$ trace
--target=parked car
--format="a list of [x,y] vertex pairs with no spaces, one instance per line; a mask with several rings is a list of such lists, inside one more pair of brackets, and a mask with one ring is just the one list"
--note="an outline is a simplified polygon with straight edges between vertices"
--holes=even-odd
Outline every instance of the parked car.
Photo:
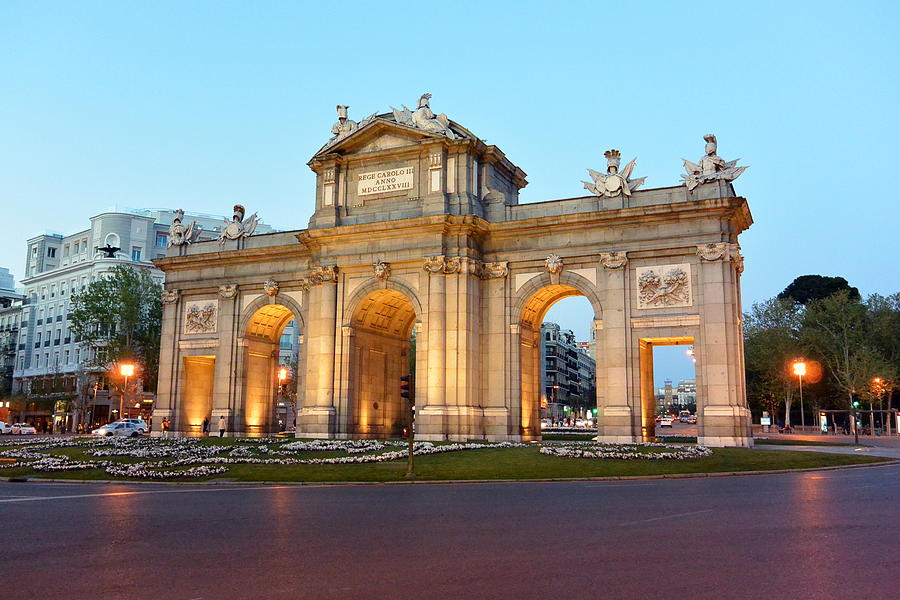
[[673,420],[671,417],[667,417],[660,420],[659,425],[662,429],[662,427],[667,427],[672,428],[673,426]]
[[576,419],[575,424],[576,427],[585,427],[585,421],[582,419]]
[[113,423],[130,423],[134,424],[138,431],[142,434],[147,432],[149,428],[147,424],[143,418],[127,418],[123,419],[119,419]]
[[691,415],[687,420],[687,423],[692,424],[696,424],[697,422],[697,418],[695,415]]
[[0,421],[0,434],[7,435],[12,433],[13,426],[10,424]]
[[549,419],[542,419],[540,423],[541,430],[542,429],[553,426],[552,425],[552,421]]
[[37,432],[35,427],[31,425],[23,423],[17,423],[12,426],[11,434],[31,435],[35,435]]
[[136,437],[140,435],[140,432],[135,424],[130,422],[121,422],[117,421],[100,427],[92,431],[92,435],[104,437],[118,436],[129,437]]

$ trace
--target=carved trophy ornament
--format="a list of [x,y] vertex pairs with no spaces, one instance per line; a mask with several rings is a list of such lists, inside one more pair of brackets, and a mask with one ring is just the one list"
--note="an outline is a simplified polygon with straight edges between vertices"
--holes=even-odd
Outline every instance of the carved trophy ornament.
[[163,304],[170,304],[174,303],[178,300],[179,296],[179,290],[174,289],[170,290],[163,290],[161,293],[161,300]]
[[272,279],[268,279],[263,285],[264,292],[269,296],[274,296],[278,294],[279,290],[279,285],[276,281]]
[[197,241],[202,231],[202,227],[194,221],[187,227],[183,226],[184,211],[181,209],[177,209],[168,233],[167,247],[187,245]]
[[600,263],[604,268],[612,270],[623,268],[627,263],[627,255],[625,251],[617,251],[619,252],[600,253]]
[[443,135],[454,140],[456,136],[450,127],[450,122],[447,116],[444,114],[435,115],[430,108],[430,98],[432,97],[430,93],[425,93],[419,99],[416,111],[410,111],[404,104],[402,110],[391,107],[396,122],[409,126],[418,128],[427,131]]
[[690,266],[686,264],[680,265],[669,265],[639,268],[637,277],[639,308],[653,308],[679,306],[688,306],[692,304],[690,274]]
[[632,192],[645,182],[646,177],[630,180],[631,174],[636,164],[636,158],[632,159],[620,173],[618,169],[620,164],[621,154],[619,150],[612,149],[603,153],[607,160],[607,174],[603,174],[588,168],[589,173],[594,183],[582,182],[585,188],[596,196],[615,197],[621,195],[630,196]]
[[231,222],[225,220],[225,225],[219,237],[220,244],[224,245],[226,240],[236,240],[240,238],[250,236],[254,233],[259,221],[257,213],[253,213],[246,221],[244,220],[245,212],[245,208],[241,205],[234,205],[233,218]]
[[193,301],[186,303],[185,307],[184,328],[186,334],[211,333],[216,332],[217,310],[217,305],[215,301]]
[[379,259],[373,265],[374,275],[378,280],[385,281],[390,278],[391,274],[391,269],[390,264],[383,261]]
[[744,166],[737,167],[736,163],[741,159],[736,159],[732,161],[726,161],[717,155],[717,141],[715,135],[707,134],[702,138],[706,141],[705,150],[705,156],[699,159],[699,164],[683,159],[685,169],[688,173],[680,175],[689,191],[695,189],[698,185],[719,180],[730,182],[738,178],[748,167]]

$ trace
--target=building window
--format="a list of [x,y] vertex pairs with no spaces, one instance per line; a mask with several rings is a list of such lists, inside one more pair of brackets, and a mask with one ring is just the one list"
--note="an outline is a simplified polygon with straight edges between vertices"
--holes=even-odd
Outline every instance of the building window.
[[70,246],[67,244],[65,244],[63,250],[63,256],[68,258],[70,250]]
[[76,254],[80,253],[79,252],[79,242],[75,242],[74,245],[74,249],[73,253]]
[[166,233],[157,233],[156,235],[155,248],[166,248],[167,246],[168,237]]
[[37,253],[37,246],[33,246],[35,247],[32,247],[32,253],[31,251],[32,257],[36,257]]
[[56,248],[48,248],[47,251],[47,257],[50,258],[55,258],[56,254]]
[[131,257],[133,261],[138,262],[140,262],[141,258],[141,253],[142,249],[139,247],[132,247]]
[[76,364],[79,364],[81,362],[80,349],[76,349],[75,354],[75,360]]

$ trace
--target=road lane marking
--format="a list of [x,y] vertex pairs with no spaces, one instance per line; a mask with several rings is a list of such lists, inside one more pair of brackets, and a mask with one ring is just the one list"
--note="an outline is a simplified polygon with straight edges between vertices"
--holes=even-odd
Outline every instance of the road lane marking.
[[665,520],[682,517],[712,512],[712,509],[705,509],[707,510],[702,510],[670,515],[656,517],[640,520],[625,522],[618,524],[621,526],[625,526],[652,522],[661,520]]
[[0,498],[0,503],[70,499],[99,497],[141,495],[150,494],[185,493],[212,492],[237,491],[250,490],[293,489],[295,486],[262,486],[258,487],[247,487],[207,488],[180,490],[154,490],[132,491],[114,492],[90,494],[80,494],[53,496],[33,496],[10,498]]

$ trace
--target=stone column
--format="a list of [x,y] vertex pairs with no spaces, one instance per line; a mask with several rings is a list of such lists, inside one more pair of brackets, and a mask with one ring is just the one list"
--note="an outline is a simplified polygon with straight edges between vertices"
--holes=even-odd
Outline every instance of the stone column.
[[181,306],[179,290],[167,289],[162,292],[163,312],[162,319],[158,385],[151,427],[151,436],[158,436],[162,435],[162,420],[167,417],[174,422],[171,430],[175,430],[176,404],[175,390],[177,386],[179,370],[178,359],[178,343],[180,336],[180,329],[179,311]]
[[309,320],[306,337],[307,361],[306,366],[307,384],[303,407],[299,410],[297,436],[303,436],[328,438],[335,430],[334,381],[336,317],[337,313],[337,267],[319,267],[310,273],[310,293]]
[[699,351],[698,368],[702,373],[698,397],[699,428],[698,443],[711,446],[752,446],[750,414],[746,400],[743,371],[743,339],[741,333],[741,312],[739,286],[739,274],[743,264],[737,244],[723,243],[698,245],[699,265],[702,301],[700,307],[701,321],[700,330],[701,342],[695,353]]
[[[446,260],[444,256],[425,258],[424,267],[429,274],[427,281],[428,299],[425,326],[427,330],[427,358],[426,381],[417,383],[416,438],[426,440],[439,440],[445,438],[447,412],[446,399],[446,279],[444,273]],[[417,353],[423,350],[417,347]]]
[[502,441],[510,439],[509,421],[511,410],[507,403],[509,392],[507,382],[507,363],[509,359],[507,301],[509,281],[508,272],[508,263],[503,262],[486,263],[483,267],[481,291],[482,295],[481,304],[483,311],[481,325],[481,336],[482,342],[480,350],[481,376],[480,404],[483,408],[483,418],[482,435],[487,439],[493,441]]
[[629,402],[629,365],[627,353],[630,329],[627,319],[628,282],[627,253],[623,252],[601,253],[600,290],[602,309],[602,321],[594,324],[597,331],[596,350],[598,405],[598,440],[612,443],[630,443],[639,439],[639,432],[635,432],[634,415],[636,410]]
[[224,415],[226,423],[226,435],[236,429],[233,420],[233,403],[241,395],[236,385],[236,375],[239,371],[234,367],[238,365],[237,354],[242,349],[238,345],[238,339],[242,337],[243,332],[239,332],[240,311],[238,303],[238,293],[237,284],[219,286],[219,294],[217,328],[219,340],[216,355],[212,409],[209,424],[210,436],[219,436],[219,417]]

